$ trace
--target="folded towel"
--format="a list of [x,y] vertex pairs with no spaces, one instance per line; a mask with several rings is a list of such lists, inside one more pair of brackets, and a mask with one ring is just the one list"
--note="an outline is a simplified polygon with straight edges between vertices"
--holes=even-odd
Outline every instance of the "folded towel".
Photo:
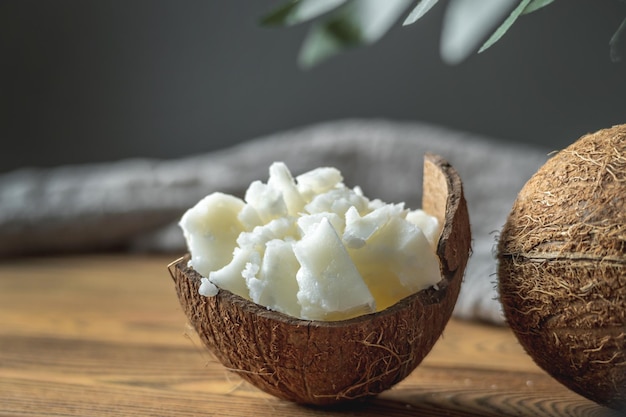
[[275,161],[284,161],[295,175],[320,166],[333,166],[340,169],[348,186],[359,185],[367,196],[390,202],[405,202],[408,208],[420,208],[423,155],[426,151],[436,153],[447,159],[457,170],[463,180],[473,234],[473,250],[454,315],[460,318],[503,324],[503,319],[496,289],[496,262],[493,252],[497,237],[516,196],[525,182],[547,160],[548,150],[503,142],[475,135],[420,123],[379,120],[344,120],[324,123],[262,137],[227,149],[183,158],[164,160],[135,159],[104,163],[66,166],[44,169],[23,169],[0,175],[0,257],[33,254],[107,250],[114,248],[126,250],[181,253],[185,251],[185,243],[177,223],[182,213],[207,194],[216,191],[242,196],[251,181],[267,179],[269,165]]

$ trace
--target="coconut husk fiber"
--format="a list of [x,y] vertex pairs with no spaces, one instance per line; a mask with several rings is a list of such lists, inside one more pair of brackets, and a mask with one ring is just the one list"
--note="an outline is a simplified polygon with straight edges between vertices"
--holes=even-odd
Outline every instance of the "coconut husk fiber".
[[321,166],[334,166],[341,170],[348,186],[360,186],[368,197],[391,202],[405,201],[409,208],[418,208],[421,203],[421,179],[424,153],[429,152],[439,154],[455,167],[463,182],[472,228],[472,253],[454,315],[459,318],[504,323],[495,288],[496,262],[494,252],[497,236],[521,187],[547,159],[550,150],[513,144],[473,134],[421,123],[355,119],[325,122],[253,139],[227,149],[173,159],[137,159],[39,169],[26,168],[0,175],[0,257],[119,249],[131,251],[185,253],[185,244],[177,223],[182,213],[207,194],[216,191],[242,196],[250,181],[267,179],[269,165],[275,161],[285,161],[294,175]]
[[626,125],[619,125],[586,135],[551,158],[528,182],[520,192],[502,232],[499,250],[499,280],[505,314],[520,342],[537,364],[570,389],[599,403],[626,411]]

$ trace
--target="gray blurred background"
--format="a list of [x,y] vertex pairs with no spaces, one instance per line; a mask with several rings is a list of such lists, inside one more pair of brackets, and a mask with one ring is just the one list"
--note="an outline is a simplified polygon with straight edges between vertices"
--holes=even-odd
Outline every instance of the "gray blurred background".
[[626,5],[616,0],[561,0],[533,14],[522,17],[494,47],[454,67],[443,64],[438,53],[443,1],[416,24],[404,28],[399,24],[376,45],[351,51],[308,71],[299,69],[295,60],[308,25],[285,29],[260,28],[258,18],[284,1],[270,0],[238,1],[198,0],[1,0],[0,5],[0,173],[26,166],[48,167],[62,164],[107,161],[133,157],[173,158],[211,151],[275,132],[323,121],[351,118],[380,118],[405,121],[418,121],[481,134],[502,140],[541,144],[555,149],[566,145],[584,133],[626,121],[626,65],[610,63],[608,41],[626,14]]

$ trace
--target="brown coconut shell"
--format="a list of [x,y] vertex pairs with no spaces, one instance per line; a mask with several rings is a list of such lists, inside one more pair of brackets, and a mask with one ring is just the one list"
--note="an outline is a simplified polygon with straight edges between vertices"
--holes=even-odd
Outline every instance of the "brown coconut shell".
[[460,177],[447,162],[435,155],[426,155],[424,164],[423,209],[435,216],[444,224],[437,251],[441,262],[442,279],[436,289],[431,288],[412,295],[383,311],[342,321],[313,321],[297,319],[268,309],[222,289],[213,297],[198,295],[201,275],[187,266],[187,257],[174,262],[169,267],[180,302],[189,320],[206,346],[224,366],[259,388],[278,397],[300,403],[323,405],[375,395],[391,387],[413,371],[435,344],[450,317],[457,298],[470,249],[470,231],[468,214]]
[[522,345],[538,365],[571,390],[599,403],[622,410],[626,405],[626,124],[586,135],[548,160],[527,183],[520,192],[500,236],[499,247],[499,291],[506,318]]

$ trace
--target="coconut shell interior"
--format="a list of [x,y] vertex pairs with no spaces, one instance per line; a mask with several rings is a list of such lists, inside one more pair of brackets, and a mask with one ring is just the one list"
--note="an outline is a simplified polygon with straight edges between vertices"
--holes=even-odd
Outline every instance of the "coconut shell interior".
[[626,125],[620,125],[584,136],[548,160],[521,190],[500,236],[499,249],[499,283],[501,300],[506,318],[522,345],[537,364],[570,389],[601,404],[620,409],[626,409]]
[[172,263],[169,267],[181,305],[188,319],[205,345],[224,366],[259,388],[277,397],[305,404],[324,405],[376,395],[402,380],[415,369],[437,341],[450,317],[458,295],[469,254],[471,240],[468,213],[460,177],[450,164],[437,155],[427,154],[424,158],[423,193],[423,209],[440,220],[444,225],[437,247],[442,278],[437,287],[415,293],[383,311],[342,321],[313,321],[297,319],[268,309],[222,289],[213,298],[198,294],[201,276],[187,265],[188,256]]

